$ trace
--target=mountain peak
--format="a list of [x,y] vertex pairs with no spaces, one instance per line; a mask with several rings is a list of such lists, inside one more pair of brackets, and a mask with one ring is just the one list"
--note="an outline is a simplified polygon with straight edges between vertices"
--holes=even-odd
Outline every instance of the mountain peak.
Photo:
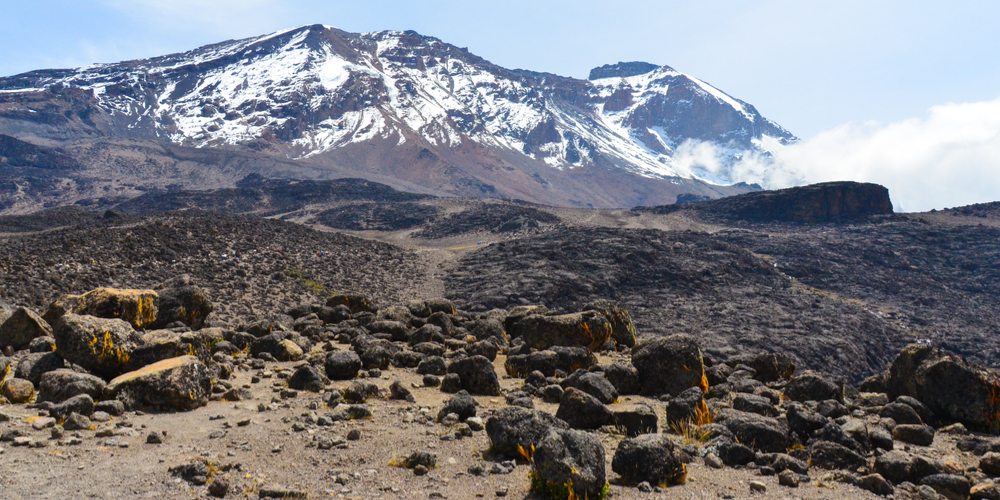
[[661,68],[661,66],[646,62],[636,61],[631,62],[619,62],[615,64],[608,64],[595,68],[591,70],[588,79],[593,80],[616,77],[630,77],[645,74]]

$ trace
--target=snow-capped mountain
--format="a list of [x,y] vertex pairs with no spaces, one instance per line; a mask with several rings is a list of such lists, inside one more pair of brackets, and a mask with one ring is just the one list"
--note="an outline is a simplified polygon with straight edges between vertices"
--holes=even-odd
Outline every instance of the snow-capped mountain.
[[[753,107],[700,80],[667,67],[641,63],[621,63],[593,69],[589,81],[499,67],[460,48],[410,31],[355,34],[316,24],[249,39],[219,43],[180,54],[66,70],[43,70],[0,79],[0,133],[64,140],[104,137],[143,139],[197,148],[233,148],[298,160],[314,165],[347,165],[361,173],[376,172],[439,191],[466,195],[511,196],[546,202],[608,206],[670,201],[682,192],[715,198],[747,187],[729,188],[728,172],[680,168],[675,159],[677,148],[687,141],[710,142],[734,158],[747,153],[763,154],[797,139],[792,134],[759,114]],[[609,182],[636,186],[601,186]]]

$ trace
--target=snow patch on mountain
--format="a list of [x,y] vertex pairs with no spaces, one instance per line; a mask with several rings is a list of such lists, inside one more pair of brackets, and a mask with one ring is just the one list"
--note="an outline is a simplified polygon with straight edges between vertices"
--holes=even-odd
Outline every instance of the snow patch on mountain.
[[[387,31],[354,35],[330,27],[306,26],[249,39],[225,42],[178,54],[141,61],[90,66],[35,82],[31,89],[72,86],[92,90],[95,100],[129,130],[141,130],[176,143],[198,147],[251,145],[255,140],[288,145],[288,155],[298,158],[312,157],[350,144],[392,139],[403,145],[411,134],[434,148],[459,148],[467,141],[524,155],[560,170],[610,164],[642,176],[659,178],[692,177],[719,184],[737,181],[728,165],[745,154],[767,155],[795,138],[742,102],[700,80],[663,66],[643,74],[586,81],[505,70],[438,40],[408,32]],[[695,104],[734,124],[725,133],[710,136],[681,122],[696,119]],[[707,155],[698,153],[697,142],[716,147],[716,162],[706,166]],[[3,93],[25,91],[29,89],[1,89]]]

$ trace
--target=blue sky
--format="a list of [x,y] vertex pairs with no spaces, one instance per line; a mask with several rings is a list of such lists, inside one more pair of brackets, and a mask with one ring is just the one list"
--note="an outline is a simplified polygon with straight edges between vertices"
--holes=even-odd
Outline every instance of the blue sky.
[[[816,138],[825,137],[825,150],[814,150],[815,155],[835,153],[846,147],[866,149],[891,127],[916,121],[926,140],[936,116],[931,108],[979,103],[978,114],[985,114],[1000,96],[1000,31],[993,26],[1000,17],[1000,3],[975,1],[807,1],[656,1],[622,0],[615,2],[543,0],[405,2],[401,1],[157,0],[31,1],[0,0],[0,76],[42,68],[69,67],[161,55],[233,38],[244,38],[304,24],[322,23],[357,32],[390,29],[412,29],[462,47],[505,67],[530,69],[584,78],[592,67],[619,61],[640,60],[667,65],[698,77],[747,102],[818,149]],[[921,207],[1000,199],[1000,173],[994,191],[909,204]],[[867,167],[849,172],[858,179],[885,182],[880,176],[882,154],[851,160]],[[807,180],[824,180],[846,175],[828,162],[810,167],[816,174]],[[988,135],[974,146],[987,149],[975,158],[991,154],[1000,134]],[[901,169],[914,176],[934,166],[926,163]],[[839,135],[845,143],[833,144],[830,134]],[[944,149],[962,146],[949,142]],[[897,143],[883,147],[908,147]]]

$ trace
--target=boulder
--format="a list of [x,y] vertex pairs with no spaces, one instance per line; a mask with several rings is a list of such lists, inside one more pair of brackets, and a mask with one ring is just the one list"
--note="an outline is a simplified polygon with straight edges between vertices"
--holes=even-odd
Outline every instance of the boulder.
[[154,324],[157,318],[157,311],[156,302],[158,297],[156,292],[152,290],[98,288],[84,294],[77,299],[73,312],[78,315],[87,315],[99,318],[124,320],[136,329],[147,328]]
[[43,374],[40,380],[38,392],[38,400],[59,403],[78,395],[85,394],[96,400],[102,397],[106,383],[98,377],[89,374],[76,372],[68,369],[59,369]]
[[355,314],[361,312],[377,313],[378,309],[372,300],[362,295],[354,294],[341,294],[332,296],[327,301],[325,306],[334,308],[340,305],[344,305],[350,309],[351,314]]
[[891,364],[886,374],[886,388],[890,397],[909,396],[924,404],[934,414],[946,421],[958,421],[971,430],[993,431],[1000,427],[1000,377],[996,373],[967,361],[962,357],[926,344],[908,345]]
[[459,421],[464,422],[469,418],[476,416],[477,408],[478,404],[467,391],[461,390],[452,398],[448,400],[439,412],[437,418],[439,422],[443,420],[443,418],[449,414],[454,414],[458,416]]
[[971,485],[969,481],[966,477],[952,474],[935,474],[924,477],[920,482],[921,485],[931,486],[937,493],[943,495],[949,500],[964,500],[968,499],[970,495]]
[[762,352],[750,359],[748,365],[755,370],[754,378],[763,382],[767,382],[776,381],[781,379],[790,380],[794,374],[795,368],[795,364],[791,357],[786,354],[780,353],[772,353]]
[[680,425],[685,422],[691,422],[697,425],[708,422],[710,416],[710,412],[703,398],[703,390],[699,387],[692,387],[682,392],[672,399],[671,399],[666,408],[666,422],[665,426],[674,427]]
[[615,426],[623,431],[627,437],[633,437],[643,434],[654,434],[658,432],[658,418],[655,411],[649,405],[641,403],[637,403],[622,407],[616,406],[613,410],[613,421]]
[[879,416],[885,418],[890,418],[898,424],[903,424],[920,425],[924,423],[918,414],[911,406],[897,402],[884,405],[879,411]]
[[36,353],[51,352],[55,350],[55,339],[50,336],[43,336],[32,339],[28,346],[29,352]]
[[158,362],[136,371],[130,372],[115,378],[105,388],[106,397],[120,400],[129,408],[148,406],[181,410],[190,410],[207,404],[212,387],[209,369],[196,356],[183,356]]
[[158,298],[156,302],[157,312],[157,319],[149,328],[162,328],[174,322],[180,322],[195,330],[201,329],[213,309],[213,304],[204,290],[193,284],[189,275],[182,275],[159,284],[156,289]]
[[0,350],[9,346],[16,351],[26,348],[32,340],[39,337],[50,336],[52,332],[50,325],[41,317],[31,310],[22,307],[18,309],[0,325]]
[[504,345],[509,341],[502,321],[498,319],[481,319],[474,321],[470,329],[470,333],[479,340],[486,340],[492,338],[498,339]]
[[283,339],[277,345],[273,353],[274,357],[279,361],[285,362],[290,361],[298,361],[304,355],[304,351],[300,346],[290,339]]
[[538,410],[531,410],[514,406],[510,406],[501,409],[493,416],[487,419],[485,426],[490,442],[494,450],[502,456],[511,459],[529,459],[532,452],[545,436],[550,428],[569,429],[568,424],[546,412]]
[[786,417],[790,430],[799,436],[802,440],[807,440],[811,438],[813,434],[823,428],[830,423],[830,419],[818,413],[812,411],[800,404],[791,403],[787,405]]
[[142,337],[134,331],[130,324],[120,319],[108,319],[77,315],[73,313],[65,313],[55,327],[53,335],[56,340],[57,349],[56,353],[66,360],[82,367],[91,373],[107,380],[123,373],[132,353],[143,344]]
[[592,311],[586,311],[577,313],[554,316],[548,316],[536,314],[528,316],[515,323],[510,331],[511,337],[523,338],[526,344],[532,348],[542,350],[555,346],[583,346],[592,351],[598,351],[611,337],[612,329],[611,325],[600,312]]
[[618,393],[610,382],[601,373],[578,370],[562,381],[560,385],[565,389],[572,387],[587,393],[599,400],[603,404],[613,404],[618,398]]
[[980,459],[978,466],[982,472],[992,477],[1000,477],[1000,453],[990,452],[983,455]]
[[584,347],[553,346],[552,348],[528,354],[519,354],[509,355],[504,365],[506,373],[513,377],[524,377],[535,370],[546,376],[553,376],[558,371],[569,373],[582,369],[587,369],[597,364],[597,359],[595,355]]
[[764,397],[751,394],[740,393],[736,395],[732,402],[733,409],[745,412],[755,413],[767,417],[778,417],[780,413],[776,407],[771,404],[770,400]]
[[935,432],[933,428],[929,426],[923,425],[901,424],[893,428],[892,434],[894,439],[900,441],[921,446],[929,446],[933,443]]
[[683,333],[642,342],[632,349],[632,363],[638,371],[642,385],[642,393],[651,396],[657,396],[665,394],[676,395],[691,387],[701,387],[703,391],[708,391],[708,383],[705,375],[702,352],[693,338]]
[[73,413],[89,417],[95,412],[95,403],[93,398],[87,394],[80,394],[62,402],[49,408],[49,415],[54,418],[58,419],[62,419],[67,417]]
[[194,332],[177,332],[170,330],[152,330],[141,335],[142,344],[131,353],[129,360],[125,367],[125,371],[134,371],[156,362],[185,355],[197,355],[204,363],[211,358],[213,344],[223,341],[224,337],[222,330],[217,328],[210,328]]
[[913,455],[897,450],[888,452],[876,458],[874,466],[876,472],[892,483],[897,484],[907,481],[918,485],[920,480],[927,476],[941,473],[942,467],[935,462],[918,455]]
[[40,383],[41,379],[44,374],[65,367],[65,362],[57,353],[51,352],[46,353],[32,353],[22,358],[18,363],[15,370],[15,377],[25,379],[30,381],[37,387]]
[[892,486],[881,475],[876,473],[867,475],[860,478],[857,483],[857,487],[868,491],[880,496],[887,496],[892,494],[894,490]]
[[9,402],[15,404],[27,403],[35,395],[34,386],[30,381],[18,378],[12,378],[4,381],[0,385],[0,396],[3,396]]
[[606,318],[611,325],[612,330],[611,337],[616,344],[628,347],[634,347],[637,341],[636,328],[629,312],[620,303],[608,300],[599,300],[584,306],[583,311],[596,311],[600,313]]
[[327,356],[324,366],[327,377],[332,380],[349,380],[356,377],[362,367],[362,362],[359,356],[353,351],[341,351],[337,350],[332,352]]
[[604,498],[607,485],[605,465],[605,450],[599,438],[588,433],[569,429],[555,429],[550,430],[537,446],[533,456],[531,477],[532,489],[550,497],[567,498],[571,489],[576,498]]
[[995,483],[991,481],[986,481],[973,486],[970,490],[970,500],[1000,500],[1000,487]]
[[305,365],[299,367],[287,381],[288,387],[292,389],[313,392],[318,392],[323,389],[324,385],[323,378],[315,367],[311,365]]
[[634,485],[644,482],[665,488],[668,484],[683,482],[686,476],[686,468],[676,456],[673,443],[666,436],[658,434],[646,434],[636,437],[623,440],[618,446],[612,459],[612,470],[619,475],[625,484]]
[[830,399],[839,401],[843,401],[843,393],[841,387],[825,376],[813,371],[806,371],[789,381],[784,389],[784,393],[785,397],[793,401],[822,401]]
[[828,469],[855,470],[867,464],[865,458],[850,448],[834,442],[822,440],[817,440],[810,444],[809,450],[811,459],[811,464],[816,467]]
[[449,364],[447,372],[456,374],[460,377],[462,388],[473,394],[491,396],[500,395],[500,385],[493,364],[486,358],[482,356],[472,356],[458,359]]
[[50,326],[54,328],[64,314],[68,312],[72,312],[80,296],[76,295],[60,295],[49,305],[42,317]]
[[602,366],[600,370],[604,373],[605,377],[615,388],[620,395],[637,395],[641,390],[642,386],[638,371],[629,361],[623,360],[607,366]]
[[610,410],[596,398],[580,390],[571,387],[564,392],[561,398],[556,417],[568,423],[571,428],[580,429],[595,429],[613,423],[613,416]]
[[511,339],[518,337],[513,330],[513,325],[522,319],[530,315],[545,315],[548,311],[547,307],[540,305],[530,305],[526,306],[519,306],[515,307],[508,312],[503,319],[505,332],[506,331]]
[[729,409],[721,409],[716,417],[716,422],[728,428],[734,435],[740,443],[758,451],[776,453],[784,453],[791,444],[788,434],[789,430],[786,424],[779,420],[751,413],[747,413]]
[[418,364],[416,372],[421,375],[445,375],[447,372],[447,364],[443,357],[437,356],[429,356]]

